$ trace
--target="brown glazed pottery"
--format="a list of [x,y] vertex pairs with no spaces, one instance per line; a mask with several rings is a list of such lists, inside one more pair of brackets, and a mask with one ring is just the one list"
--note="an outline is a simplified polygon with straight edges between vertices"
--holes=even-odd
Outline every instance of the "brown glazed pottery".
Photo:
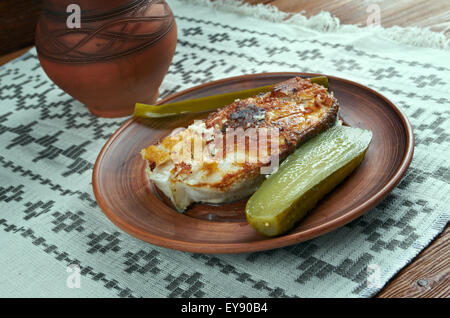
[[[86,105],[93,114],[104,117],[118,117],[132,114],[136,102],[154,103],[158,95],[158,89],[167,71],[175,51],[177,36],[176,24],[171,10],[163,0],[44,0],[43,9],[36,31],[36,46],[41,65],[49,77],[63,90]],[[68,28],[67,21],[73,12],[65,12],[70,4],[77,4],[81,10],[80,28]]]
[[[267,238],[258,233],[246,222],[244,211],[246,200],[220,205],[194,204],[184,213],[178,213],[149,181],[144,171],[145,165],[139,153],[141,149],[155,143],[176,128],[188,125],[198,118],[204,118],[206,114],[187,114],[180,116],[145,120],[133,118],[125,122],[106,143],[98,157],[93,172],[93,188],[98,204],[110,220],[123,230],[136,237],[152,244],[185,251],[207,253],[235,253],[265,250],[289,245],[313,238],[333,230],[353,220],[380,202],[398,183],[408,168],[413,155],[414,141],[412,129],[406,118],[398,108],[380,94],[355,82],[329,76],[330,90],[334,92],[341,105],[341,116],[347,125],[372,130],[373,138],[362,164],[341,184],[329,194],[291,231],[279,237]],[[168,97],[161,104],[278,83],[294,76],[315,76],[319,74],[295,73],[264,73],[230,78],[201,85]]]

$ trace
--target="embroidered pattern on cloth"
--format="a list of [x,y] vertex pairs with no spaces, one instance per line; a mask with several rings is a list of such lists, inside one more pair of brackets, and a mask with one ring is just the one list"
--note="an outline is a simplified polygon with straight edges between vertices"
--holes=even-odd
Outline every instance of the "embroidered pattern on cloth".
[[[411,167],[402,181],[384,201],[360,218],[333,232],[310,241],[271,251],[236,255],[209,255],[185,253],[158,247],[139,241],[116,228],[103,214],[97,205],[92,191],[91,175],[96,156],[107,139],[125,120],[98,118],[90,114],[86,108],[56,87],[45,75],[33,49],[22,57],[0,68],[0,240],[0,265],[3,274],[0,283],[0,296],[170,297],[369,297],[378,292],[387,281],[417,255],[445,226],[449,219],[450,193],[450,107],[450,56],[447,50],[411,47],[386,39],[380,34],[363,29],[359,32],[321,32],[297,25],[272,22],[210,7],[173,0],[168,1],[175,15],[179,32],[179,41],[173,62],[161,88],[161,97],[212,80],[249,73],[288,71],[325,73],[359,82],[382,93],[407,114],[414,128],[416,147]],[[81,271],[81,288],[68,288],[66,282],[68,275],[67,266],[77,264]]]

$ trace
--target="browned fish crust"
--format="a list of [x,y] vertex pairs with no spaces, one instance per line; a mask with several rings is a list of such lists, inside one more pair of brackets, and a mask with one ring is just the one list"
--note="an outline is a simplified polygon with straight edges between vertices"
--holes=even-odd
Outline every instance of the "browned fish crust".
[[[143,159],[147,161],[149,177],[172,201],[179,211],[183,211],[193,202],[210,202],[215,203],[238,199],[249,195],[265,179],[260,168],[272,166],[272,158],[283,160],[303,142],[334,125],[338,116],[339,106],[338,102],[326,88],[302,78],[296,77],[278,84],[269,92],[234,102],[210,114],[206,120],[197,121],[176,133],[166,137],[156,145],[151,145],[141,152]],[[200,149],[200,157],[195,156],[194,146]],[[243,158],[250,158],[255,160],[238,160],[238,154]],[[277,132],[265,136],[267,131]]]
[[[299,77],[295,77],[275,85],[273,89],[267,94],[261,94],[252,98],[237,101],[215,112],[210,114],[206,120],[206,128],[214,127],[224,132],[229,128],[277,128],[285,140],[285,144],[280,146],[280,159],[284,158],[296,149],[296,147],[323,131],[333,126],[336,121],[339,110],[339,104],[336,98],[324,87]],[[267,112],[278,113],[288,112],[282,118],[298,118],[313,113],[323,106],[328,109],[320,118],[318,121],[310,125],[296,125],[295,120],[288,120],[278,121],[270,120],[266,114]],[[305,97],[305,92],[307,97],[309,96],[314,99],[314,106],[319,106],[315,109],[312,107],[302,112],[291,112],[291,106],[286,104],[287,101],[292,100],[299,101]],[[318,96],[320,96],[320,101],[318,101]]]

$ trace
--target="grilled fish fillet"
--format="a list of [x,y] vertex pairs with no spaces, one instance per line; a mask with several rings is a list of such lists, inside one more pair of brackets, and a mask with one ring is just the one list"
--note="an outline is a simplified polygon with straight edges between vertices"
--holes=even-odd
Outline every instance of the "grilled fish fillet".
[[261,170],[268,167],[276,160],[280,161],[296,149],[301,143],[332,126],[336,121],[339,108],[338,102],[325,87],[312,83],[307,79],[296,77],[275,85],[270,92],[234,102],[209,115],[208,119],[196,121],[185,129],[181,127],[155,145],[151,145],[141,152],[143,158],[147,163],[147,172],[150,180],[171,200],[178,211],[183,212],[192,202],[223,203],[243,198],[253,193],[265,178]]

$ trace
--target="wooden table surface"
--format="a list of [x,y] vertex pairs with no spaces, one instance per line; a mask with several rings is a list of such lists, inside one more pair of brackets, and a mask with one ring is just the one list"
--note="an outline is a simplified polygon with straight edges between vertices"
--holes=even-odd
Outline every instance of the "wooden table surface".
[[[378,4],[380,11],[380,25],[387,28],[396,25],[406,27],[410,26],[427,27],[436,32],[443,32],[446,36],[450,36],[450,0],[424,0],[398,1],[384,0],[378,1],[366,0],[271,0],[244,0],[252,4],[263,3],[273,5],[285,12],[299,12],[303,11],[306,16],[312,16],[324,10],[339,18],[342,24],[357,24],[366,25],[369,14],[367,11],[370,4]],[[407,266],[400,271],[384,288],[376,297],[450,297],[450,230],[448,224],[445,231],[441,234]]]
[[395,1],[389,0],[314,0],[246,0],[244,1],[253,4],[261,3],[274,5],[284,12],[299,12],[304,11],[305,15],[309,17],[323,11],[327,11],[339,18],[342,24],[357,24],[366,25],[369,14],[367,11],[370,5],[378,5],[380,9],[380,24],[384,27],[390,27],[396,25],[405,27],[409,26],[428,27],[433,31],[444,32],[448,37],[450,34],[450,1],[446,0],[399,0]]
[[[304,10],[306,16],[314,15],[322,11],[327,11],[339,18],[342,24],[358,24],[365,25],[369,14],[366,10],[372,4],[377,4],[380,9],[380,22],[383,27],[389,27],[394,25],[428,27],[432,30],[442,32],[448,36],[450,35],[450,0],[422,0],[400,1],[379,0],[375,1],[346,0],[244,0],[252,4],[262,3],[273,5],[286,12],[299,12]],[[376,297],[450,297],[450,230],[448,224],[445,230],[407,266],[400,271],[382,290]],[[13,51],[0,56],[0,65],[4,64],[27,51],[32,43],[32,37],[27,42],[22,39],[20,44],[16,44]],[[0,29],[0,39],[12,29],[27,28],[26,34],[33,34],[28,28],[36,23],[28,19],[25,24],[20,20],[15,28],[12,24],[8,26],[4,25]],[[13,0],[5,0],[0,8],[0,17],[5,14],[6,7]],[[36,16],[36,9],[30,10],[33,20]],[[40,1],[32,1],[38,7]],[[18,45],[23,48],[18,49]]]

